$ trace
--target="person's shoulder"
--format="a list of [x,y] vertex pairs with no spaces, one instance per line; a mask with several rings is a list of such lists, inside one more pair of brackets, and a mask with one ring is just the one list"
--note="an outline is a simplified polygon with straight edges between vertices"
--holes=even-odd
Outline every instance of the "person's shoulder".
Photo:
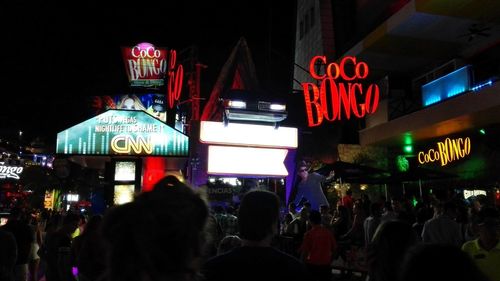
[[287,261],[285,262],[293,264],[300,266],[303,266],[303,264],[300,260],[293,256],[274,248],[270,248],[271,250],[271,254],[276,257],[277,260]]
[[476,238],[475,240],[471,240],[464,243],[461,248],[464,252],[471,253],[478,251],[478,241]]
[[226,264],[231,262],[235,260],[236,255],[238,255],[238,253],[237,249],[234,249],[230,251],[210,258],[206,261],[204,266],[207,268],[215,268],[221,266],[226,266]]
[[2,241],[15,241],[15,237],[14,234],[4,227],[0,227],[0,239],[2,239]]

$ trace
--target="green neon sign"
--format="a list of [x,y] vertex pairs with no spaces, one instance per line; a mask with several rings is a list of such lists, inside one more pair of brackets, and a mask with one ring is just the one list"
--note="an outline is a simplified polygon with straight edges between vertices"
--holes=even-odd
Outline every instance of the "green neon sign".
[[109,110],[97,116],[65,130],[57,134],[56,154],[79,155],[128,155],[188,157],[189,137],[170,127],[146,113],[141,111],[113,110]]

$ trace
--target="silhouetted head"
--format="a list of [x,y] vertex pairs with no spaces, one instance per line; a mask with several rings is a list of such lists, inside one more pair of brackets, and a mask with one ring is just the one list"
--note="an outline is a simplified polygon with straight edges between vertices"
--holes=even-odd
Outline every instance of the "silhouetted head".
[[481,273],[472,259],[458,247],[452,245],[430,244],[421,244],[413,247],[407,253],[402,264],[399,280],[404,281],[422,281],[420,280],[433,281],[451,280],[458,281],[487,281],[486,277]]
[[277,224],[279,220],[279,211],[280,205],[278,196],[272,192],[261,190],[256,190],[246,193],[242,200],[239,211],[238,219],[238,223],[240,231],[240,238],[252,241],[260,241],[264,239],[275,232],[277,228]]
[[205,238],[205,226],[208,214],[208,208],[206,203],[199,194],[173,176],[168,176],[157,183],[152,191],[140,194],[134,201],[111,209],[104,217],[102,232],[109,249],[108,264],[109,276],[108,280],[114,281],[139,280],[173,280],[197,274],[199,269],[197,263],[202,254],[202,249]]

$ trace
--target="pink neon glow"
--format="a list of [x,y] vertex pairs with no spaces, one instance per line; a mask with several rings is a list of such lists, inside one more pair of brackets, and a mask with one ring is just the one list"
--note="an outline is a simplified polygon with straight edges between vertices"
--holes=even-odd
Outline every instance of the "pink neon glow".
[[138,49],[146,49],[150,47],[154,47],[154,45],[150,43],[146,42],[143,42],[136,45],[140,48]]

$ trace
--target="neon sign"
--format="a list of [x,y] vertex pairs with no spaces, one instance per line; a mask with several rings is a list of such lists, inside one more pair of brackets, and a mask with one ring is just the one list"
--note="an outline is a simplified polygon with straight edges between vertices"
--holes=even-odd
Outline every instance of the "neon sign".
[[420,164],[431,163],[436,161],[440,161],[442,167],[449,163],[462,158],[470,154],[471,149],[471,145],[470,138],[466,137],[465,139],[461,138],[455,139],[446,138],[445,141],[437,143],[437,149],[429,149],[427,152],[421,151],[418,154],[418,160]]
[[111,148],[113,152],[120,153],[131,153],[132,151],[136,154],[140,154],[144,152],[147,154],[152,154],[153,150],[153,147],[151,143],[151,138],[145,138],[141,136],[137,136],[134,138],[129,135],[117,135],[112,138],[111,143]]
[[174,102],[179,99],[183,81],[183,66],[176,64],[176,50],[167,51],[166,49],[157,48],[153,45],[149,43],[141,43],[131,48],[127,47],[122,48],[122,54],[124,61],[127,75],[131,86],[140,87],[155,87],[164,86],[165,77],[168,81],[168,85],[167,90],[170,109],[173,108]]
[[[365,88],[363,84],[353,81],[365,79],[369,73],[369,67],[365,62],[357,61],[355,57],[349,56],[344,57],[339,63],[332,62],[328,64],[325,56],[314,56],[310,62],[309,69],[312,78],[320,81],[319,89],[315,83],[306,82],[302,84],[309,127],[320,126],[324,118],[328,121],[342,120],[342,112],[348,120],[351,118],[351,113],[358,118],[362,118],[367,114],[372,114],[377,110],[379,102],[380,91],[378,85],[372,83]],[[315,69],[316,65],[321,65],[325,66],[326,74],[319,75]],[[354,73],[349,73],[346,69],[347,64],[354,68]],[[348,83],[335,81],[340,78]]]
[[17,166],[2,166],[4,165],[0,166],[0,179],[4,179],[9,178],[19,180],[20,178],[20,174],[22,173],[23,169],[23,167]]
[[183,66],[178,64],[177,70],[175,70],[176,60],[176,51],[172,50],[170,54],[169,68],[168,73],[168,85],[167,89],[169,108],[173,108],[175,101],[179,100],[182,87],[183,79]]

